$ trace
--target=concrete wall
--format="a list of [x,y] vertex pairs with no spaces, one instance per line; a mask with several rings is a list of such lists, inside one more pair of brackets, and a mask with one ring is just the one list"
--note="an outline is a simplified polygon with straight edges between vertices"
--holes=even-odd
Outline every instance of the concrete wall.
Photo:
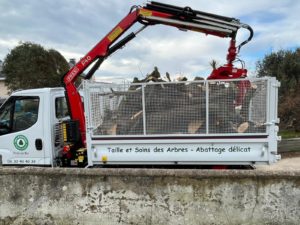
[[220,171],[190,170],[127,169],[63,169],[41,168],[0,168],[0,225],[7,224],[36,224],[40,225],[63,224],[84,224],[115,225],[119,224],[134,225],[153,225],[228,224],[299,224],[300,218],[300,171],[286,172],[277,170],[275,174],[269,171]]

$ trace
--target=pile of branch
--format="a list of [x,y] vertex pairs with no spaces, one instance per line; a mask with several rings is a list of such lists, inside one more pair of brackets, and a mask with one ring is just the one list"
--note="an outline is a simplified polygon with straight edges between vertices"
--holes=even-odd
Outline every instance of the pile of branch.
[[[235,133],[258,132],[264,130],[264,126],[254,124],[248,121],[249,104],[256,91],[257,87],[250,87],[238,112],[234,104],[237,95],[238,89],[234,84],[227,87],[223,84],[209,84],[209,116],[206,116],[206,87],[202,82],[184,82],[172,83],[168,73],[166,74],[167,80],[162,79],[156,67],[153,72],[141,80],[135,78],[127,91],[123,92],[118,92],[111,89],[112,95],[119,95],[123,96],[122,100],[119,105],[118,109],[114,111],[109,111],[105,114],[103,122],[94,133],[101,135],[140,135],[144,134],[144,125],[145,125],[147,134],[206,134],[206,120],[209,119],[209,133]],[[153,82],[153,84],[146,85],[144,89],[145,99],[144,107],[142,101],[142,91],[140,83],[146,83]],[[186,81],[186,77],[181,77],[177,81]],[[196,81],[203,80],[203,78],[195,77]],[[145,124],[143,116],[146,117]],[[161,82],[156,85],[155,82]],[[142,111],[145,106],[145,112]]]

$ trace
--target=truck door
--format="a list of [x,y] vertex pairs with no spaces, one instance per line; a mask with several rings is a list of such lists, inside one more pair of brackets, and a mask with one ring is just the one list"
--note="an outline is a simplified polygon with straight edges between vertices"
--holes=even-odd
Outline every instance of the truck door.
[[41,104],[40,105],[42,96],[11,96],[0,109],[0,153],[2,164],[28,164],[45,165],[50,161],[45,153],[43,143],[44,139],[43,120],[43,114]]

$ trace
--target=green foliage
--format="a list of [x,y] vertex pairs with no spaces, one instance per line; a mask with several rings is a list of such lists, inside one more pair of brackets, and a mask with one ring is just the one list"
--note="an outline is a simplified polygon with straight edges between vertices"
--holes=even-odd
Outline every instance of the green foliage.
[[298,92],[300,79],[300,47],[294,51],[290,50],[282,50],[270,54],[265,56],[263,60],[259,61],[257,64],[257,71],[259,77],[266,76],[274,76],[281,82],[280,95],[283,96],[288,93]]
[[265,56],[263,60],[259,61],[257,64],[257,71],[259,77],[266,76],[274,76],[281,82],[281,86],[279,90],[279,116],[281,120],[280,127],[283,130],[296,131],[300,132],[300,48],[293,51],[291,50],[282,50],[270,54]]
[[281,138],[283,139],[296,138],[300,138],[300,132],[292,131],[284,130],[286,131],[281,131],[279,132],[279,136],[283,137]]
[[28,42],[20,44],[16,47],[8,54],[4,60],[3,65],[3,72],[6,76],[6,84],[9,90],[13,91],[19,89],[39,88],[44,87],[52,87],[61,86],[61,79],[64,74],[69,70],[69,66],[66,60],[60,53],[53,49],[47,50],[40,45]]

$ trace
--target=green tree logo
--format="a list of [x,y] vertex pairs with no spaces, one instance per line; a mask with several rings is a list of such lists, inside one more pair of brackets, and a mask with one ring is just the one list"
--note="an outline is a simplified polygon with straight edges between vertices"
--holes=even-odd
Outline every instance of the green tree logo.
[[17,150],[22,151],[26,150],[28,146],[29,143],[27,138],[23,135],[19,135],[15,137],[14,141],[14,145]]

